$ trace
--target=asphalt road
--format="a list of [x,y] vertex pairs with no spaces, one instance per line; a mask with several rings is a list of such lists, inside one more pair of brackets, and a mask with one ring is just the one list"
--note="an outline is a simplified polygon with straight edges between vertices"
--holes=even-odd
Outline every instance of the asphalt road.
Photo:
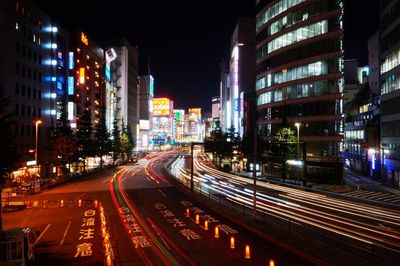
[[[140,160],[139,164],[122,166],[112,170],[107,170],[94,176],[72,182],[28,197],[31,208],[16,212],[4,213],[4,227],[33,227],[37,232],[36,265],[103,265],[105,260],[100,223],[99,208],[95,208],[96,212],[95,217],[85,217],[85,211],[93,209],[94,199],[103,205],[114,256],[114,265],[249,265],[268,265],[272,259],[275,265],[311,265],[307,261],[257,237],[239,226],[228,222],[194,200],[182,194],[170,184],[166,178],[161,175],[159,159],[154,158],[146,166],[146,160]],[[93,230],[87,240],[81,231],[85,228],[83,219],[94,218]],[[86,249],[89,242],[92,254],[78,252],[78,245],[86,244]],[[250,258],[245,258],[245,245],[249,245]],[[235,238],[235,249],[230,248],[230,237]],[[219,238],[215,238],[215,226],[219,227]],[[199,214],[199,224],[196,224],[196,214]],[[208,230],[204,229],[206,219],[208,223]],[[190,213],[186,215],[187,208]]]
[[[309,265],[311,264],[298,257],[263,240],[241,228],[237,225],[228,223],[216,214],[192,199],[182,194],[169,183],[161,174],[161,167],[156,158],[156,163],[151,163],[146,167],[147,171],[127,166],[116,177],[120,189],[125,191],[131,207],[129,214],[134,216],[138,224],[145,223],[150,230],[150,236],[142,227],[139,237],[146,240],[143,245],[137,243],[136,248],[144,250],[144,258],[160,266],[164,261],[154,260],[154,253],[163,252],[168,261],[169,254],[181,265],[267,265],[271,260],[277,265]],[[250,259],[245,258],[245,248],[248,244],[250,249]],[[235,249],[230,249],[230,240],[233,236],[235,240]],[[215,238],[215,226],[219,227],[219,238]],[[199,224],[196,224],[196,214],[199,214]],[[208,231],[205,227],[206,219],[208,223]],[[185,214],[189,208],[189,217]]]

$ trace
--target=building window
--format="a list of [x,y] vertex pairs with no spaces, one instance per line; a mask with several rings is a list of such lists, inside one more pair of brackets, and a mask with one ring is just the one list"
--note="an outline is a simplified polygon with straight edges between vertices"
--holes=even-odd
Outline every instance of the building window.
[[33,99],[36,99],[37,90],[35,89],[33,89]]
[[41,100],[42,98],[42,94],[41,90],[38,90],[38,99]]
[[22,56],[25,57],[26,55],[26,48],[23,44],[22,49]]
[[36,118],[36,107],[33,107],[32,110],[32,114],[33,118]]
[[33,70],[33,80],[35,80],[36,82],[37,78],[37,71],[35,70]]
[[27,106],[27,116],[30,117],[31,115],[31,107],[29,106]]
[[20,73],[20,65],[17,61],[16,66],[16,70],[15,68],[16,74],[18,74]]
[[19,104],[15,104],[15,114],[18,115],[19,115]]
[[39,57],[39,63],[41,66],[42,62],[42,55],[37,56]]
[[28,67],[27,70],[27,76],[30,80],[31,77],[31,73],[32,75],[31,70],[31,68]]
[[38,108],[38,118],[41,118],[41,108]]
[[21,88],[21,95],[24,96],[25,96],[25,85],[22,85]]
[[319,22],[302,27],[278,37],[268,43],[268,54],[274,51],[290,45],[315,36],[327,33],[328,31],[328,20],[324,20]]
[[38,81],[41,82],[42,82],[42,75],[40,71],[38,74]]
[[16,54],[19,55],[20,51],[20,43],[17,42],[16,45]]
[[18,95],[20,94],[20,88],[18,83],[16,83],[15,88],[15,94]]
[[31,98],[31,91],[32,91],[31,87],[28,86],[27,89],[27,94],[28,98]]
[[32,52],[30,48],[28,50],[28,60],[31,60],[32,58]]
[[23,125],[21,125],[20,135],[23,136],[24,136],[25,132],[25,126]]
[[33,60],[35,64],[37,61],[37,54],[35,51],[33,54]]
[[25,116],[25,105],[21,105],[21,116]]
[[304,0],[281,0],[270,7],[258,18],[256,24],[256,28],[258,29],[268,22],[271,19],[285,11],[290,8],[300,3],[306,1]]
[[22,69],[22,76],[25,77],[26,73],[26,68],[23,64]]
[[32,125],[26,125],[26,128],[27,136],[30,136],[31,126]]

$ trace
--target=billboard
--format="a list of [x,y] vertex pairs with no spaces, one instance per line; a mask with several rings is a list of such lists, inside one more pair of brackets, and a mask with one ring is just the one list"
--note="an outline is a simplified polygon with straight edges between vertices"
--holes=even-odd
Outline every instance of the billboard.
[[140,130],[148,130],[150,129],[150,125],[149,120],[140,120],[139,122],[139,126]]
[[170,116],[171,110],[171,101],[167,98],[155,98],[154,97],[152,106],[153,110],[153,115],[156,116]]

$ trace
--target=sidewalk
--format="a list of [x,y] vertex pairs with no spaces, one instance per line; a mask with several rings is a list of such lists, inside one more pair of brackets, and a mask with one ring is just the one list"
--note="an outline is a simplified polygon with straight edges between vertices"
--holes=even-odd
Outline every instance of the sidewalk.
[[393,194],[400,195],[400,189],[389,186],[384,184],[378,180],[375,180],[368,176],[363,176],[365,175],[360,174],[349,168],[345,167],[344,170],[345,175],[344,178],[345,181],[356,187],[356,189],[373,190],[385,192],[389,192]]

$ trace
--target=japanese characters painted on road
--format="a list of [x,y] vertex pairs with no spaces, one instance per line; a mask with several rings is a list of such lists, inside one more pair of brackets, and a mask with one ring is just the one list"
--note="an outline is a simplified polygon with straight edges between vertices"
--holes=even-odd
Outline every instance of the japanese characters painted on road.
[[[188,240],[195,240],[202,239],[200,238],[202,237],[192,230],[187,228],[183,228],[187,226],[186,225],[185,222],[175,216],[176,215],[169,210],[168,210],[165,204],[160,203],[156,203],[154,206],[164,218],[168,218],[166,220],[176,228],[177,226],[180,230],[179,232]],[[185,202],[189,204],[191,207],[191,203],[187,202]]]
[[141,227],[140,226],[137,222],[128,207],[121,207],[119,210],[124,222],[126,230],[128,232],[132,242],[135,249],[139,248],[147,248],[151,246],[145,236],[143,236]]
[[196,214],[200,214],[200,218],[203,220],[207,220],[209,224],[210,223],[217,223],[217,227],[226,234],[229,235],[237,234],[240,232],[235,229],[234,229],[227,225],[223,224],[219,224],[220,221],[216,218],[211,215],[207,214],[202,210],[199,208],[195,206],[190,202],[186,201],[181,201],[181,204],[185,207],[189,208]]
[[91,209],[84,211],[84,216],[82,219],[82,223],[81,228],[79,232],[79,236],[78,240],[81,241],[86,241],[84,242],[80,242],[76,247],[76,252],[73,258],[93,256],[93,251],[92,249],[93,245],[90,241],[94,239],[95,231],[95,220],[96,210]]

